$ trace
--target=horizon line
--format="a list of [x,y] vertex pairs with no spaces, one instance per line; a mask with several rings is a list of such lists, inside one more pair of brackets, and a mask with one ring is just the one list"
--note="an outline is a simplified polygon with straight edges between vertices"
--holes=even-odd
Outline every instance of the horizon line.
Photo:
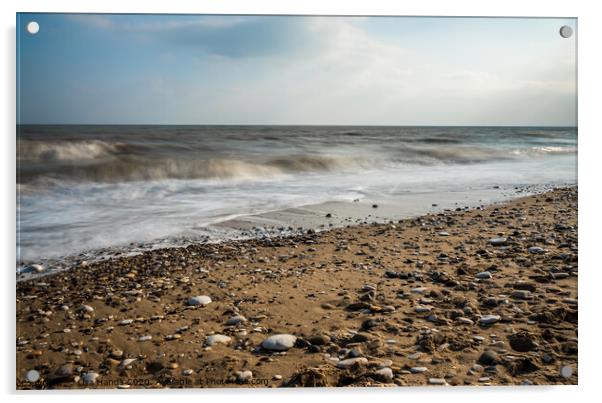
[[304,127],[551,127],[574,128],[578,128],[578,125],[558,125],[536,124],[498,125],[500,124],[482,125],[450,125],[406,124],[313,124],[276,124],[262,123],[256,124],[226,123],[187,123],[183,124],[175,123],[17,123],[16,126],[266,126],[289,127],[293,126]]

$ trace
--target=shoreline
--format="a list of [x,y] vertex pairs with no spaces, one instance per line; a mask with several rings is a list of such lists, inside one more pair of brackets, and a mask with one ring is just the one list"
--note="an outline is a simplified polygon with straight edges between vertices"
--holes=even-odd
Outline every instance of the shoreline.
[[[222,235],[206,236],[188,239],[184,237],[170,237],[160,240],[144,242],[131,242],[127,245],[118,245],[70,253],[57,257],[42,258],[17,261],[16,281],[19,282],[77,269],[79,265],[106,261],[121,256],[134,256],[147,252],[183,248],[193,245],[245,242],[260,238],[281,238],[301,236],[310,231],[321,232],[350,226],[392,222],[420,217],[424,215],[442,213],[459,208],[465,210],[503,204],[522,197],[544,193],[551,190],[577,187],[576,183],[559,185],[549,184],[547,185],[527,185],[501,188],[497,186],[476,190],[466,190],[455,192],[432,192],[405,195],[403,203],[398,200],[386,201],[368,198],[352,202],[332,201],[252,214],[244,214],[230,219],[217,221],[207,226],[217,232],[222,231]],[[36,271],[33,265],[41,266],[43,270]],[[371,208],[375,204],[379,208]],[[405,211],[400,216],[399,211]]]
[[[455,385],[577,384],[577,186],[570,186],[477,209],[434,213],[390,223],[356,225],[278,238],[227,241],[147,251],[135,256],[116,258],[17,282],[17,388],[148,387],[183,387],[400,385],[409,386],[446,384]],[[265,340],[276,334],[289,334],[296,339],[278,350],[266,348]],[[27,383],[25,374],[33,369],[41,375],[40,383]],[[211,302],[204,306],[189,303],[196,296],[210,296]],[[568,379],[559,375],[563,367],[573,368]]]

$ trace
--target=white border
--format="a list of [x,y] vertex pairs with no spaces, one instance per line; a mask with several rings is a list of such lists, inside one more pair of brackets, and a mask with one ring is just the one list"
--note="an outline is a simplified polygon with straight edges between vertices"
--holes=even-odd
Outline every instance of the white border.
[[[4,93],[1,99],[3,123],[2,142],[2,232],[1,249],[4,292],[2,298],[5,325],[2,332],[2,360],[6,369],[1,376],[2,390],[8,399],[43,400],[47,402],[88,400],[92,402],[104,402],[108,399],[135,398],[151,401],[179,398],[211,401],[236,399],[243,402],[327,400],[344,398],[347,402],[363,402],[367,400],[472,401],[500,402],[534,400],[549,402],[566,402],[595,397],[602,369],[600,358],[600,304],[596,294],[601,278],[602,266],[599,252],[602,226],[596,207],[600,207],[600,156],[601,148],[600,78],[601,70],[599,43],[602,37],[600,15],[595,8],[596,1],[540,1],[508,0],[501,2],[466,0],[414,1],[410,2],[369,0],[304,0],[300,1],[264,0],[191,1],[187,0],[101,0],[95,1],[55,0],[51,2],[39,0],[4,1],[0,2],[3,29],[2,76]],[[80,392],[46,393],[16,393],[14,389],[15,347],[14,324],[15,174],[15,16],[16,11],[46,12],[197,13],[234,14],[410,15],[578,17],[579,41],[579,217],[580,265],[583,277],[579,285],[580,315],[579,336],[579,386],[565,387],[434,388],[421,388],[330,390],[261,390],[214,390],[84,393]]]

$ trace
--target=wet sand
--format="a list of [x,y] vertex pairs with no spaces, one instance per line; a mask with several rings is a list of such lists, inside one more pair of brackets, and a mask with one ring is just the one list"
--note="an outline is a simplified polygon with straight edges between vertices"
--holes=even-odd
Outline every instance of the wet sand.
[[104,388],[349,386],[577,384],[577,188],[565,188],[488,207],[438,213],[389,223],[356,225],[317,233],[312,231],[299,236],[207,244],[145,252],[141,255],[98,262],[17,284],[17,388]]

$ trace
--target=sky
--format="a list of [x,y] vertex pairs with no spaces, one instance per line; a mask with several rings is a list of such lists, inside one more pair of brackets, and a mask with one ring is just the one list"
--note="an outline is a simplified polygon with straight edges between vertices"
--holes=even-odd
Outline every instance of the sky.
[[[566,39],[559,35],[560,26],[570,25],[576,33],[576,19],[384,17],[237,16],[67,14],[42,14],[20,13],[17,17],[17,122],[40,124],[238,124],[329,125],[475,125],[576,126],[576,34]],[[39,22],[39,32],[33,35],[25,29],[29,21]]]

